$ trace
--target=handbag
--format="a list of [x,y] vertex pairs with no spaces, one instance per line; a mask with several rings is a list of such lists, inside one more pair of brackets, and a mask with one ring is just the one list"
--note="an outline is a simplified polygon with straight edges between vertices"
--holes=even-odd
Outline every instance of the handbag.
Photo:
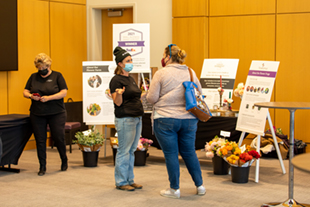
[[200,121],[205,122],[209,120],[212,116],[212,115],[207,105],[203,99],[203,97],[200,93],[196,84],[193,82],[193,78],[191,70],[188,68],[190,75],[190,80],[192,81],[187,81],[183,82],[183,86],[185,87],[186,110],[199,119]]

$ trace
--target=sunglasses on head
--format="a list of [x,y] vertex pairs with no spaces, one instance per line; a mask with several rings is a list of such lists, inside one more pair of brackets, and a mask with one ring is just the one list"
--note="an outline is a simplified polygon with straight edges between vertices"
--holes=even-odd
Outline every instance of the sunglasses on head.
[[169,49],[170,54],[169,52],[170,56],[172,56],[171,49],[172,46],[176,46],[176,44],[170,44],[168,45]]

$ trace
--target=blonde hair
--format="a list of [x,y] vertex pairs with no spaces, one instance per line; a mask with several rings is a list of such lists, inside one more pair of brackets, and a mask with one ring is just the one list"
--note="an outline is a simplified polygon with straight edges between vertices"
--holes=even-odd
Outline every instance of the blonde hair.
[[39,53],[35,58],[34,62],[35,66],[36,67],[38,68],[39,66],[46,65],[47,67],[51,66],[52,60],[49,56],[44,53]]
[[176,62],[180,64],[183,64],[185,62],[185,58],[187,55],[185,51],[186,50],[182,50],[177,46],[171,46],[171,55],[170,52],[169,47],[166,47],[165,50],[165,54],[168,56],[172,55],[171,56],[171,58],[172,62]]
[[118,65],[117,64],[116,70],[115,68],[114,74],[119,75],[123,73],[122,71],[122,67]]

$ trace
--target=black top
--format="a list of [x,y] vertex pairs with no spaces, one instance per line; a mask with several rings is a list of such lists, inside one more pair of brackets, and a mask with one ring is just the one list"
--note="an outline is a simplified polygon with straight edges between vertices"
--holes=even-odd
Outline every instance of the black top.
[[[30,91],[30,93],[38,93],[42,96],[47,96],[55,94],[59,92],[64,89],[68,89],[65,81],[61,73],[60,72],[52,71],[52,72],[48,77],[42,78],[40,74],[36,73],[33,73],[28,80],[26,85],[25,88],[26,89]],[[39,116],[57,114],[63,112],[65,112],[65,108],[63,98],[60,98],[62,99],[47,101],[49,102],[44,102],[32,100],[32,103],[30,108],[30,112],[34,114]]]
[[130,117],[135,117],[142,116],[144,112],[142,104],[140,99],[141,95],[141,91],[137,85],[136,84],[134,79],[130,76],[115,75],[111,80],[110,83],[110,90],[111,94],[114,93],[117,88],[118,88],[122,89],[125,85],[125,90],[123,94],[122,93],[123,103],[119,106],[118,107],[115,103],[114,105],[115,109],[115,115],[117,118]]

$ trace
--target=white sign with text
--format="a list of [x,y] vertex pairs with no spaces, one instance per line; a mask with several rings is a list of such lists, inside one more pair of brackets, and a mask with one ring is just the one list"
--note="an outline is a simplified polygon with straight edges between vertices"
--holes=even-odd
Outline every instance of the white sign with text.
[[202,88],[203,95],[207,95],[206,96],[205,100],[210,109],[218,108],[220,104],[219,103],[220,99],[218,89],[221,86],[224,91],[222,97],[222,101],[225,99],[231,98],[233,93],[235,79],[236,73],[238,67],[239,59],[205,59],[203,64],[202,73],[201,71],[200,81]]
[[[132,73],[150,73],[150,24],[140,24],[136,23],[134,24],[113,24],[113,49],[118,46],[120,46],[131,54],[133,62],[133,68]],[[113,58],[114,60],[114,55]]]
[[237,130],[255,134],[258,135],[264,135],[266,120],[267,116],[268,108],[255,107],[254,104],[260,102],[269,102],[271,98],[275,80],[279,65],[279,61],[252,61],[246,82],[244,92],[240,106],[236,129]]

